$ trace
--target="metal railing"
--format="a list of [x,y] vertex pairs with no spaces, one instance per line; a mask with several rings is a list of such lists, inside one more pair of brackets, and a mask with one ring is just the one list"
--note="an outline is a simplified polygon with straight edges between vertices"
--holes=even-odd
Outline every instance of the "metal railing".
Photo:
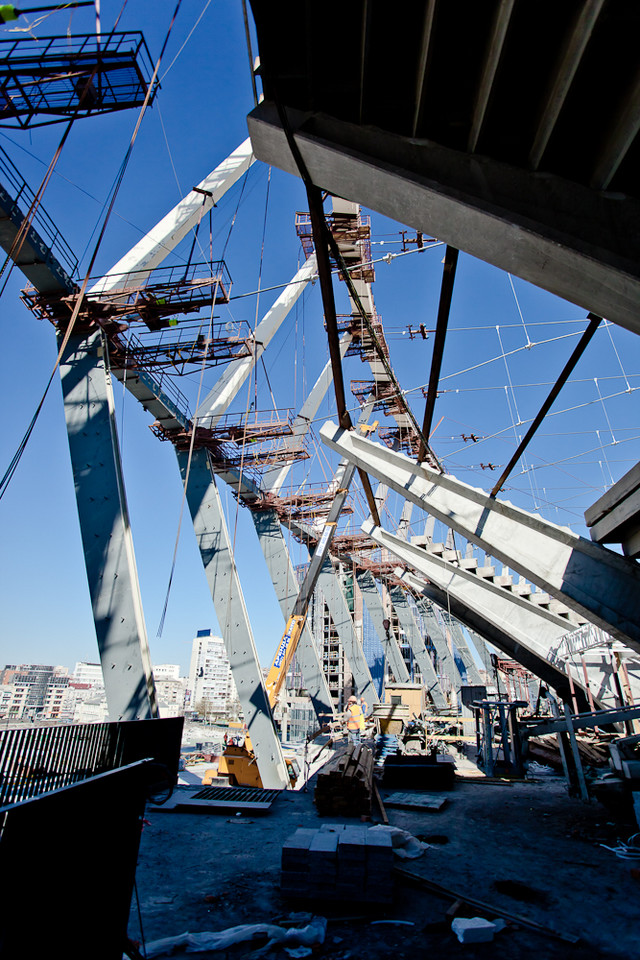
[[[45,244],[55,255],[60,261],[72,278],[77,272],[78,262],[72,250],[51,218],[39,203],[30,221],[32,228],[37,230]],[[4,149],[0,148],[0,176],[6,192],[22,218],[27,214],[22,211],[28,211],[32,206],[35,196]]]
[[174,780],[177,775],[183,721],[182,717],[151,720],[9,729],[0,731],[0,807],[44,794],[142,759],[151,758],[167,767]]

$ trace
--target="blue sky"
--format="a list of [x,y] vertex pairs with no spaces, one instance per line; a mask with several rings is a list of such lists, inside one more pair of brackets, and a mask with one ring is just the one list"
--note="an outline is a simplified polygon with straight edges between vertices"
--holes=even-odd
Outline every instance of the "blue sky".
[[[525,424],[536,412],[584,327],[585,311],[462,254],[459,262],[432,444],[450,473],[488,490],[498,475],[486,465],[506,465]],[[246,116],[253,104],[240,1],[183,2],[160,69],[162,88],[144,121],[98,257],[96,274],[103,273],[246,137]],[[8,493],[1,502],[0,594],[3,662],[72,663],[98,657],[86,583],[59,385],[55,382]],[[601,327],[526,455],[526,463],[510,477],[504,497],[584,535],[583,510],[640,458],[636,388],[640,384],[638,339],[619,327]],[[156,636],[166,592],[179,517],[181,486],[173,450],[150,433],[150,417],[116,386],[123,461],[146,621],[153,661],[187,663],[195,630],[217,625],[188,517],[183,524],[173,585],[162,637]],[[238,207],[225,258],[233,279],[232,302],[218,312],[221,319],[243,319],[252,325],[266,312],[278,291],[245,297],[258,288],[287,283],[303,258],[294,227],[295,210],[305,210],[304,192],[298,179],[256,163],[213,212],[214,258],[221,250]],[[128,145],[138,115],[135,111],[76,122],[42,203],[86,268],[101,212]],[[391,360],[420,423],[425,405],[420,387],[428,382],[432,341],[409,340],[406,325],[435,327],[443,247],[378,263],[373,295],[387,332]],[[4,413],[0,457],[3,473],[41,396],[56,356],[53,329],[33,317],[18,301],[23,281],[15,271],[3,296],[0,377]],[[270,347],[258,372],[258,405],[298,408],[327,358],[318,284],[308,290]],[[284,626],[247,511],[223,490],[258,651],[266,664],[275,650]],[[35,190],[62,134],[62,125],[30,131],[0,129],[0,143]],[[130,0],[118,28],[143,31],[153,59],[158,57],[174,5]],[[401,253],[399,225],[372,213],[374,258]],[[312,457],[292,470],[292,486],[326,477],[336,465],[332,455],[311,445]],[[33,30],[36,36],[67,32],[69,16],[60,12]],[[368,379],[368,368],[355,357],[345,363],[345,379]],[[73,32],[92,31],[93,15],[81,9],[72,16]],[[194,403],[198,385],[197,371],[177,384]],[[121,3],[102,2],[103,29],[111,26]],[[393,495],[384,524],[392,528],[402,506]],[[362,519],[358,494],[353,515],[345,521],[355,533]],[[253,383],[238,396],[238,411],[253,397]],[[344,285],[338,285],[338,311],[347,312]],[[329,396],[318,420],[336,416]],[[186,258],[190,240],[177,250],[173,262]],[[305,560],[305,551],[293,543],[294,561]],[[208,248],[208,222],[202,226],[200,240]],[[212,384],[219,370],[207,372],[206,389]],[[182,48],[203,9],[201,22]],[[472,432],[481,443],[462,440]],[[422,531],[416,514],[413,533]]]

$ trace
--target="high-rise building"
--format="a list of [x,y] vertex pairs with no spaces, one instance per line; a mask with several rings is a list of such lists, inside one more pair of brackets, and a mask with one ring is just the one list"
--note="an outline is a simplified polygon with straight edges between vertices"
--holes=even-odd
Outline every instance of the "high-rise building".
[[88,683],[93,687],[100,686],[104,687],[104,683],[102,667],[100,663],[86,662],[77,662],[73,672],[73,678],[80,683]]
[[234,712],[234,705],[237,699],[236,687],[233,680],[228,656],[222,638],[213,635],[210,629],[198,630],[192,645],[192,652],[189,676],[188,697],[191,710],[203,711],[207,716],[227,717]]
[[0,674],[0,683],[9,687],[12,695],[10,699],[6,690],[2,699],[6,717],[11,720],[26,719],[33,720],[49,715],[45,712],[49,706],[60,706],[56,694],[69,684],[68,669],[62,666],[31,664],[8,664]]

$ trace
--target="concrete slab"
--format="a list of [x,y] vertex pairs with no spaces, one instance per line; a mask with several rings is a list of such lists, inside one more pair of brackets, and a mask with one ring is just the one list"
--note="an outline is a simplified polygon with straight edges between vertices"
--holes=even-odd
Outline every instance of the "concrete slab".
[[[601,847],[638,832],[631,808],[626,819],[595,802],[586,804],[568,798],[563,780],[551,778],[549,782],[512,784],[456,783],[450,795],[453,801],[438,814],[437,832],[450,842],[433,846],[420,858],[409,863],[411,870],[433,881],[565,933],[582,936],[583,944],[570,947],[565,943],[521,928],[508,927],[488,946],[459,945],[444,914],[451,902],[400,880],[391,904],[354,905],[346,889],[343,900],[310,902],[308,906],[291,898],[297,886],[280,890],[280,865],[283,843],[299,829],[318,831],[324,824],[312,804],[313,782],[307,792],[285,792],[267,815],[258,819],[202,816],[178,812],[168,818],[150,805],[140,851],[137,884],[146,941],[190,931],[220,930],[242,923],[274,922],[300,909],[321,913],[330,920],[326,942],[315,951],[319,960],[344,960],[345,954],[375,960],[399,957],[447,956],[447,960],[469,960],[469,950],[477,950],[476,960],[614,960],[638,960],[639,897],[633,895],[637,882],[630,874],[630,865]],[[416,835],[433,833],[433,813],[393,808],[388,811],[390,823]],[[546,894],[546,904],[521,902],[495,888],[497,881],[519,882]],[[371,925],[371,921],[383,919],[412,921],[416,926]],[[132,908],[129,935],[140,939],[136,905]],[[331,826],[359,825],[356,821],[335,817]],[[286,960],[286,954],[275,949],[272,960]],[[230,960],[243,955],[229,951]]]

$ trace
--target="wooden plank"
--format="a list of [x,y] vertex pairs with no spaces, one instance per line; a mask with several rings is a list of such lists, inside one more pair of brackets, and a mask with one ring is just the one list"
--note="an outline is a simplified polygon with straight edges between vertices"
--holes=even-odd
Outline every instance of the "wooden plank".
[[576,936],[563,934],[516,914],[504,910],[487,903],[454,891],[423,877],[404,867],[394,866],[394,873],[438,895],[453,901],[461,901],[486,913],[505,919],[564,942],[575,944],[579,942],[580,938]]

